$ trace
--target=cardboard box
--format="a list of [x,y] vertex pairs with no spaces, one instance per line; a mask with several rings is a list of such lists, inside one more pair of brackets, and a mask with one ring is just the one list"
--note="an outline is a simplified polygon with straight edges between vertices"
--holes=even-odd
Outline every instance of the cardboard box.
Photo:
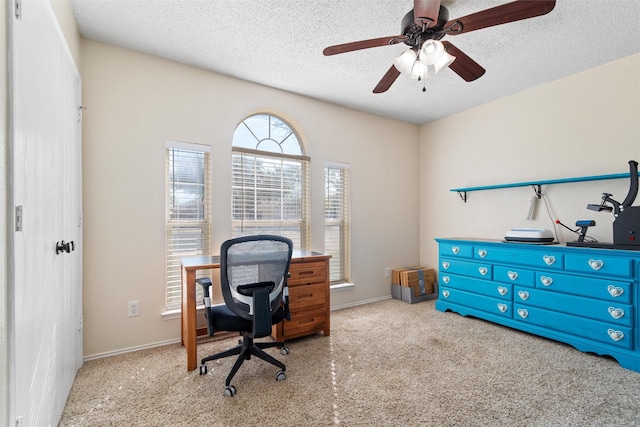
[[421,267],[416,267],[404,270],[399,273],[400,277],[400,283],[402,287],[412,288],[414,296],[416,297],[434,293],[434,286],[436,279],[434,270]]
[[391,283],[397,285],[401,285],[401,278],[400,274],[404,271],[410,270],[412,268],[408,267],[404,268],[392,269],[391,280],[392,278]]

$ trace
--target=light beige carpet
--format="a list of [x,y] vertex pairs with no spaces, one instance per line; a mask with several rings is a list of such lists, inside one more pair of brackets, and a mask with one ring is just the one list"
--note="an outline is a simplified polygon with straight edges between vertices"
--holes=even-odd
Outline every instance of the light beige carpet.
[[[183,347],[174,345],[86,362],[78,374],[62,417],[60,426],[432,426],[640,426],[640,374],[620,367],[614,360],[583,353],[567,345],[513,330],[480,320],[436,311],[433,300],[411,305],[395,300],[384,301],[332,312],[331,337],[317,335],[289,342],[290,354],[282,357],[276,348],[271,353],[287,365],[287,380],[275,382],[276,368],[258,359],[245,362],[232,383],[237,387],[237,395],[231,398],[223,396],[224,381],[235,359],[210,362],[207,376],[185,371],[186,357]],[[199,358],[236,344],[236,338],[198,345]]]

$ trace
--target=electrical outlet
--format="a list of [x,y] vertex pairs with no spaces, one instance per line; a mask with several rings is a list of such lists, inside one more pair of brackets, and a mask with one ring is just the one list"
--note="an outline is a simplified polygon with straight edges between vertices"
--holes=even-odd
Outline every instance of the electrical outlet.
[[386,267],[385,270],[385,277],[387,278],[391,277],[391,271],[390,267]]
[[135,316],[139,316],[140,314],[140,306],[139,301],[135,300],[137,301],[129,301],[128,305],[129,311],[128,309],[129,317]]

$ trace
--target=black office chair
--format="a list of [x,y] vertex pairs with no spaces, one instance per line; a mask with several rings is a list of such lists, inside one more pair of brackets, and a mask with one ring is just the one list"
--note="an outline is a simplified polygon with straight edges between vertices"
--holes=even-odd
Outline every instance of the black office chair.
[[271,334],[273,325],[289,318],[287,281],[292,253],[293,244],[291,240],[280,236],[266,235],[256,235],[232,239],[222,243],[220,255],[220,272],[222,291],[225,304],[211,306],[209,294],[210,278],[205,278],[196,280],[203,288],[204,293],[205,315],[208,321],[208,330],[210,337],[217,331],[237,331],[244,337],[238,346],[202,359],[200,369],[200,375],[207,374],[206,362],[234,355],[239,355],[225,382],[225,395],[230,397],[236,394],[236,389],[230,382],[242,364],[253,355],[280,368],[276,375],[276,381],[285,380],[285,365],[267,353],[262,349],[279,346],[282,354],[288,354],[288,350],[283,342],[254,342],[255,338],[267,337]]

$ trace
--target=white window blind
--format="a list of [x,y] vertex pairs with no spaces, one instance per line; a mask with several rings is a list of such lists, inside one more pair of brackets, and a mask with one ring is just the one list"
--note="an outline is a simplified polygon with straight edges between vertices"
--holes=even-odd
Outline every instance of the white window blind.
[[[211,161],[210,147],[169,141],[165,143],[166,149],[166,172],[167,180],[166,203],[166,215],[167,221],[166,238],[166,310],[179,309],[181,301],[181,271],[180,258],[185,257],[211,254]],[[199,272],[199,277],[209,275],[210,271]],[[201,300],[201,289],[197,289],[197,299]]]
[[308,240],[308,187],[307,183],[308,171],[308,162],[304,160],[246,153],[241,151],[234,151],[232,157],[232,220],[234,237],[253,234],[276,234],[291,238],[296,249],[306,248]]
[[275,234],[287,237],[293,241],[295,249],[308,249],[310,229],[309,222],[309,158],[304,155],[303,147],[295,131],[284,120],[269,114],[257,114],[248,117],[239,124],[234,133],[232,155],[232,233],[234,237],[255,234]]
[[349,192],[350,179],[349,174],[349,164],[334,164],[326,163],[325,168],[325,207],[324,211],[325,225],[325,253],[332,255],[330,262],[330,283],[350,282],[350,221]]

